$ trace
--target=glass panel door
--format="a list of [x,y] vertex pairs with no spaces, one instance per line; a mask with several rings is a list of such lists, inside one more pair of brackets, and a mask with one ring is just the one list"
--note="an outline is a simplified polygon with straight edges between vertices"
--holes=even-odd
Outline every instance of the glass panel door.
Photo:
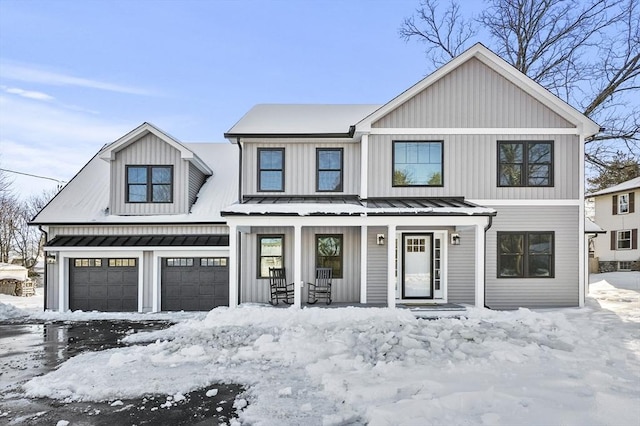
[[403,257],[402,298],[433,298],[433,282],[432,271],[433,267],[432,256],[433,247],[432,246],[433,234],[403,234]]

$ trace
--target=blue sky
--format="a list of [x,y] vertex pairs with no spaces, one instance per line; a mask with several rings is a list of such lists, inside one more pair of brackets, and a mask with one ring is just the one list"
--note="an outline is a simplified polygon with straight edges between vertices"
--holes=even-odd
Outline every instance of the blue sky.
[[[109,143],[147,120],[184,142],[224,142],[223,133],[256,103],[384,103],[424,77],[429,69],[420,44],[403,42],[397,34],[403,18],[409,16],[418,4],[418,0],[210,1],[199,0],[75,1],[0,0],[0,167],[68,181],[104,144]],[[54,182],[12,175],[18,193],[29,194],[57,186]]]

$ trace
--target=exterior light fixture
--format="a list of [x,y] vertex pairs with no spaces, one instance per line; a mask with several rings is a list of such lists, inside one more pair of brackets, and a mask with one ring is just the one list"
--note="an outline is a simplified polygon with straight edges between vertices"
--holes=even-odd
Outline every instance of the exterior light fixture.
[[452,234],[451,235],[451,244],[454,245],[460,245],[460,235],[456,233]]
[[384,245],[385,238],[384,234],[377,234],[377,244],[380,245]]

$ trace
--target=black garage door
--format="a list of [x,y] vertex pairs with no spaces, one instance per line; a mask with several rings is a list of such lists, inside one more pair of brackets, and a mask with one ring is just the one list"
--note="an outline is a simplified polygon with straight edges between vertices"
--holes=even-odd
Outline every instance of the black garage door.
[[137,259],[107,258],[76,258],[70,260],[70,289],[69,302],[71,310],[120,312],[121,311],[138,311],[138,270]]
[[229,295],[228,290],[229,279],[228,258],[224,257],[205,257],[201,258],[164,258],[162,262],[161,285],[161,310],[166,311],[207,311],[219,306],[228,306]]

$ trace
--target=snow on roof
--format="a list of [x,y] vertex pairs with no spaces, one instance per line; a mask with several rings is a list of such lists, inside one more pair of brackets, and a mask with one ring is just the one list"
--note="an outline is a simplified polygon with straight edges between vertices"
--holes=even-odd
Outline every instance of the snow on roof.
[[101,160],[96,154],[62,190],[33,220],[34,224],[95,223],[183,223],[206,222],[224,222],[220,214],[221,209],[237,200],[238,182],[237,168],[238,156],[237,147],[227,143],[184,143],[183,145],[191,150],[209,167],[213,170],[213,175],[207,179],[198,193],[198,197],[189,214],[129,216],[110,215],[107,210],[109,203],[109,186],[110,164]]
[[225,208],[223,214],[239,215],[243,214],[248,215],[279,215],[294,215],[305,216],[319,214],[342,215],[378,215],[393,214],[418,215],[422,214],[437,215],[493,215],[497,212],[493,208],[481,207],[426,207],[422,208],[410,207],[401,208],[395,207],[367,207],[363,205],[351,204],[301,203],[275,204],[234,204]]
[[28,270],[22,266],[5,263],[0,263],[0,280],[8,279],[12,279],[16,280],[23,281],[27,280],[28,276]]
[[595,196],[614,193],[619,192],[627,191],[640,188],[640,176],[608,188],[591,193],[587,194],[586,198],[594,197]]
[[585,233],[593,234],[600,233],[604,233],[607,231],[605,231],[598,225],[594,222],[588,218],[585,218]]
[[246,113],[225,135],[229,137],[236,135],[265,134],[347,134],[351,127],[380,107],[382,105],[356,104],[335,104],[331,105],[313,104],[258,104]]

